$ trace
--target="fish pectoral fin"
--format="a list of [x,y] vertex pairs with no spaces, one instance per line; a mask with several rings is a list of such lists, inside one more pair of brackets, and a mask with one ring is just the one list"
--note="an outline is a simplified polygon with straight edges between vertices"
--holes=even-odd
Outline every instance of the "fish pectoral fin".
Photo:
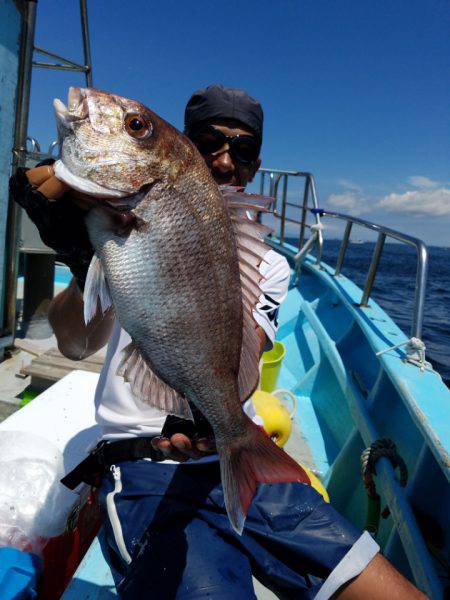
[[221,185],[219,188],[228,205],[233,204],[245,207],[253,212],[273,212],[269,209],[274,205],[276,198],[258,194],[245,193],[245,188],[239,186]]
[[89,266],[88,273],[86,279],[83,296],[84,304],[84,320],[87,325],[93,318],[97,311],[97,301],[100,300],[100,304],[103,314],[112,305],[112,301],[102,265],[100,260],[97,255],[94,255]]
[[[268,212],[260,206],[246,202],[252,195],[240,193],[236,188],[224,188],[222,192],[229,211],[235,237],[239,262],[243,309],[243,336],[238,381],[240,398],[242,402],[249,398],[257,386],[259,377],[260,339],[256,329],[256,323],[253,316],[253,310],[257,304],[262,293],[260,282],[262,278],[259,267],[270,247],[264,243],[263,235],[271,231],[268,227],[250,219],[247,214],[247,210]],[[261,196],[255,196],[256,201],[265,201],[267,205],[272,199]]]
[[117,370],[117,375],[124,377],[125,382],[129,383],[133,394],[136,398],[144,403],[155,407],[169,414],[177,416],[181,418],[193,420],[192,412],[187,399],[159,378],[148,365],[135,343],[131,342],[122,351],[122,358]]

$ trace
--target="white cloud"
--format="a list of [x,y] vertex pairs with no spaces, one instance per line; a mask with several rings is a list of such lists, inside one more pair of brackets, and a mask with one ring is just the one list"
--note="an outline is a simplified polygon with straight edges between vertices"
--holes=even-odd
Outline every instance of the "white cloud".
[[434,181],[427,177],[423,176],[412,176],[407,180],[412,186],[421,189],[433,189],[438,188],[439,182]]
[[355,191],[348,191],[340,194],[332,194],[328,197],[327,204],[332,206],[340,211],[351,214],[355,216],[368,212],[370,209],[365,198],[359,193]]
[[436,189],[430,189],[430,187],[422,186],[422,189],[413,190],[400,194],[392,193],[381,198],[378,203],[378,206],[388,211],[395,212],[401,212],[419,215],[440,216],[450,215],[450,189],[441,187]]
[[338,184],[343,188],[346,190],[348,190],[356,192],[361,192],[361,188],[359,185],[352,181],[348,179],[346,179],[342,178],[338,180]]
[[358,184],[351,180],[343,178],[340,178],[337,182],[339,186],[344,190],[340,193],[336,193],[330,194],[327,200],[327,204],[334,208],[339,212],[342,212],[357,216],[370,211],[366,197],[364,196],[362,188]]

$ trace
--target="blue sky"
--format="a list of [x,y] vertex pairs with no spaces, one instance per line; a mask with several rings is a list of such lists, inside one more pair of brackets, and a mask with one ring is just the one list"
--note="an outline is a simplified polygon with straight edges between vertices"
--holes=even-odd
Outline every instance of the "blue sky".
[[[261,101],[266,115],[262,166],[313,171],[321,204],[330,208],[359,215],[417,235],[429,243],[450,246],[450,152],[449,131],[450,83],[450,4],[443,0],[374,1],[370,0],[233,0],[184,2],[180,0],[150,1],[90,0],[89,7],[94,86],[140,100],[180,129],[185,105],[193,90],[213,82],[244,88]],[[80,61],[82,54],[77,1],[39,0],[36,45]],[[54,96],[65,100],[68,86],[84,84],[79,74],[34,69],[29,131],[45,148],[56,135],[51,103]],[[329,235],[336,233],[331,225]]]

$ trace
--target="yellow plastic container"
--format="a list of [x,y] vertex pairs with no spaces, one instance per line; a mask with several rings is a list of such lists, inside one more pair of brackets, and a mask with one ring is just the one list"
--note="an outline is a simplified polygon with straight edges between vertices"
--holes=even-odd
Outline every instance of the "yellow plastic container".
[[269,393],[273,391],[276,387],[278,377],[285,351],[285,347],[281,342],[275,341],[272,350],[262,353],[262,365],[260,381],[260,389]]
[[290,435],[292,427],[290,414],[281,401],[276,397],[262,390],[258,390],[253,393],[252,399],[256,412],[263,420],[264,424],[264,428],[267,433],[275,442],[278,446],[283,447]]
[[[258,390],[253,393],[252,400],[257,414],[262,418],[266,432],[278,446],[283,447],[289,438],[292,429],[291,416],[288,410],[282,401],[277,397],[264,391]],[[301,465],[309,477],[311,486],[329,503],[329,496],[326,489],[318,478],[308,469],[303,465]]]
[[311,482],[311,486],[324,498],[325,502],[330,503],[329,495],[327,491],[319,479],[308,469],[303,465],[301,465],[309,477]]

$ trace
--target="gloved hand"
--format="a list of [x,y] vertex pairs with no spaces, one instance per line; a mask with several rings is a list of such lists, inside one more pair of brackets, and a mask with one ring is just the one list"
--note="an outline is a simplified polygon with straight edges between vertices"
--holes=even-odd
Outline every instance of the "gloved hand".
[[[69,192],[57,200],[51,201],[33,185],[29,181],[26,174],[27,170],[20,168],[10,180],[10,192],[12,197],[27,213],[29,217],[37,227],[42,241],[56,252],[55,259],[67,265],[75,278],[79,288],[83,291],[88,269],[94,250],[90,242],[84,219],[86,212],[71,199]],[[49,165],[53,164],[54,160],[48,158],[37,166]]]
[[153,447],[161,452],[165,458],[180,462],[184,462],[190,458],[195,460],[203,457],[216,451],[213,429],[208,421],[192,402],[190,404],[194,421],[183,419],[170,415],[166,419],[160,436],[152,439],[152,443]]

